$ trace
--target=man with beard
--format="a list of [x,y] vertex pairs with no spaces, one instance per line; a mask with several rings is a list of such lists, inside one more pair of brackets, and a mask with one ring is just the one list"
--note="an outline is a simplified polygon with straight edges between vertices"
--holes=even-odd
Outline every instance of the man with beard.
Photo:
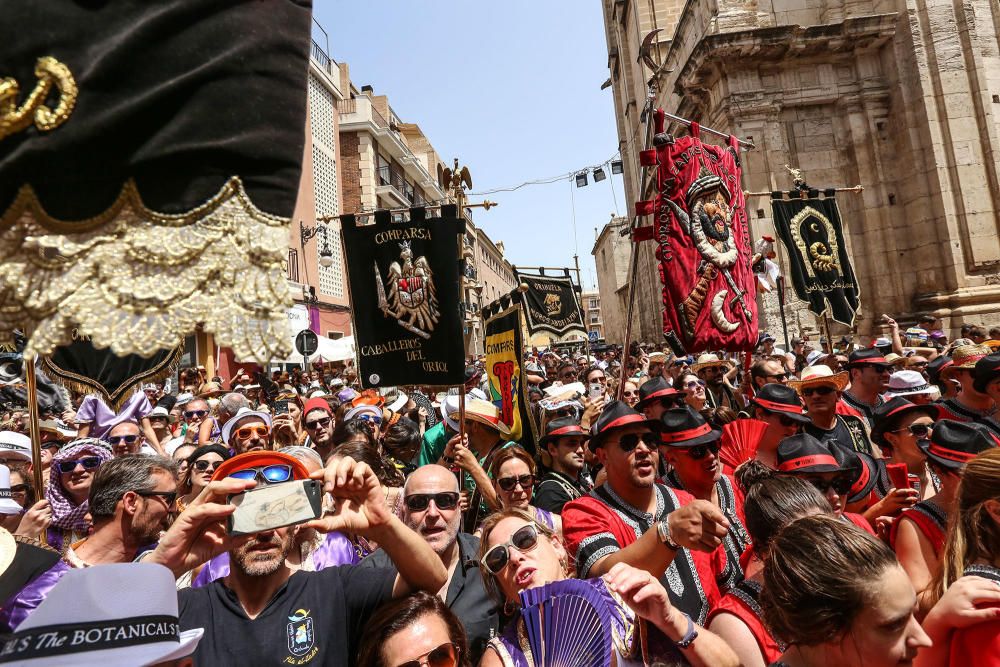
[[217,469],[207,489],[187,507],[144,561],[164,565],[178,576],[221,552],[229,551],[231,574],[202,588],[186,589],[179,593],[180,628],[205,627],[205,636],[194,657],[197,665],[264,665],[287,664],[348,665],[356,652],[356,644],[372,611],[382,602],[420,590],[437,593],[448,577],[440,559],[423,539],[395,517],[386,505],[382,488],[370,467],[349,457],[332,457],[324,470],[311,475],[324,481],[324,490],[332,496],[334,507],[321,518],[299,525],[326,533],[334,530],[357,535],[380,544],[399,571],[338,565],[314,572],[294,571],[285,560],[295,543],[296,526],[280,527],[245,536],[228,536],[225,522],[235,509],[226,499],[262,484],[293,482],[310,477],[304,465],[292,456],[273,452],[252,452],[231,458]]
[[[458,483],[454,474],[444,467],[431,464],[419,468],[408,477],[404,487],[403,523],[422,537],[440,558],[448,572],[448,579],[438,594],[461,621],[468,637],[472,664],[478,664],[487,643],[500,629],[498,610],[485,590],[479,568],[480,540],[472,535],[460,532],[461,512],[458,506],[459,495]],[[360,567],[393,568],[391,558],[382,548],[363,559]]]
[[667,589],[672,605],[689,616],[696,623],[702,624],[719,597],[711,562],[711,554],[722,542],[730,525],[720,510],[709,502],[695,499],[689,494],[656,483],[660,422],[649,420],[620,401],[611,401],[597,420],[589,445],[607,471],[607,482],[583,497],[566,504],[562,512],[563,531],[568,551],[575,562],[579,578],[603,576],[617,563],[622,562],[647,571],[660,579]]
[[538,443],[547,471],[541,478],[535,492],[533,503],[535,507],[560,515],[566,503],[582,496],[587,491],[579,478],[585,462],[584,447],[590,436],[582,429],[578,420],[570,417],[549,421],[545,428],[545,434]]
[[5,603],[0,618],[0,630],[13,630],[44,599],[48,592],[68,570],[96,565],[132,562],[140,550],[157,542],[162,531],[167,530],[177,496],[174,464],[169,458],[157,456],[126,456],[109,460],[101,466],[94,479],[89,493],[89,507],[93,520],[93,531],[88,537],[69,546],[63,558]]
[[268,413],[241,408],[222,428],[222,439],[235,453],[239,454],[248,452],[272,449],[271,417]]
[[721,431],[712,428],[701,415],[688,405],[665,412],[660,419],[664,426],[660,436],[659,454],[672,466],[664,479],[667,486],[678,491],[685,491],[695,498],[710,502],[721,510],[729,524],[729,530],[723,539],[723,549],[715,550],[713,566],[720,592],[725,593],[744,580],[740,557],[750,541],[743,513],[743,494],[733,479],[723,474],[719,453]]
[[303,418],[302,422],[308,436],[306,446],[311,446],[320,456],[324,462],[331,455],[334,445],[332,438],[335,425],[335,420],[328,401],[320,396],[309,400],[305,404],[302,412]]

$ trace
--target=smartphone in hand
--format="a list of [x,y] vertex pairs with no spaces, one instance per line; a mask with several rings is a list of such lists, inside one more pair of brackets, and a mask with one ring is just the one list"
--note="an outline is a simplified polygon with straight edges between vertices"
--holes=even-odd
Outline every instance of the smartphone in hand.
[[228,519],[227,532],[231,535],[246,535],[297,524],[312,520],[322,516],[322,483],[318,480],[308,479],[260,486],[229,498],[229,502],[238,508]]

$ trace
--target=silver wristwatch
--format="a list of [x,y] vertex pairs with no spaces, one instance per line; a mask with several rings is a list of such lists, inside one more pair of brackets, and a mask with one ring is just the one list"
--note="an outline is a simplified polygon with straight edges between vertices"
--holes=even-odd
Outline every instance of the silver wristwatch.
[[665,544],[669,549],[676,551],[680,549],[681,547],[671,539],[669,524],[666,517],[658,522],[656,528],[658,537],[661,543]]

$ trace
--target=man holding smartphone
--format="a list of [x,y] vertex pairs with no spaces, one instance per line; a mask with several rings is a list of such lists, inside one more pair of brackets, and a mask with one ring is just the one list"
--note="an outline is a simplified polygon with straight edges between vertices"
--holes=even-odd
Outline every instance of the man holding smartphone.
[[229,551],[232,567],[229,575],[202,588],[181,590],[179,597],[181,629],[204,627],[207,633],[194,656],[196,664],[215,665],[230,664],[259,665],[287,664],[350,665],[369,615],[381,602],[419,590],[437,593],[448,579],[444,564],[430,546],[387,509],[381,487],[371,468],[348,457],[331,459],[324,470],[312,474],[333,498],[334,509],[321,518],[300,525],[324,532],[338,531],[360,535],[379,544],[395,565],[396,570],[347,566],[331,567],[317,572],[293,571],[284,559],[294,543],[295,527],[278,528],[236,538],[227,534],[226,521],[236,508],[226,500],[276,476],[273,471],[254,470],[254,480],[225,477],[216,480],[181,514],[144,562],[160,563],[180,575],[221,552]]

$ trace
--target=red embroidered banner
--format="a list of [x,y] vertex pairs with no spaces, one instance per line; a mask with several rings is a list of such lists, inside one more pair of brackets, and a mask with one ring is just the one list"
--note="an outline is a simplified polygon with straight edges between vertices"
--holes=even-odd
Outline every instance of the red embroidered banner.
[[[655,236],[664,304],[664,332],[676,331],[690,352],[709,350],[752,350],[758,338],[758,317],[753,273],[751,267],[752,247],[741,182],[741,167],[738,141],[732,136],[727,147],[702,144],[698,124],[691,123],[690,135],[662,143],[655,148],[658,194],[653,202]],[[656,134],[663,135],[664,113],[659,109],[655,114]],[[636,209],[641,211],[644,203],[639,201]],[[646,163],[654,156],[643,156]]]

